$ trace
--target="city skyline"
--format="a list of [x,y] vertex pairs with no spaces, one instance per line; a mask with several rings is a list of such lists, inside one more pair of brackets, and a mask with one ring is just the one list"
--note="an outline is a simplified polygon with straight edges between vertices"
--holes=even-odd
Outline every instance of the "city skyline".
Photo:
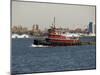
[[12,4],[12,26],[16,26],[21,25],[24,27],[27,27],[28,29],[32,29],[31,28],[33,24],[38,24],[40,28],[41,29],[50,28],[50,27],[52,24],[54,16],[56,19],[55,21],[56,27],[68,28],[71,29],[80,28],[84,29],[82,28],[87,28],[87,27],[89,23],[89,22],[93,22],[94,25],[95,23],[95,6],[87,6],[73,5],[65,4],[67,5],[59,4],[55,4],[41,3],[27,2],[23,2],[13,1]]

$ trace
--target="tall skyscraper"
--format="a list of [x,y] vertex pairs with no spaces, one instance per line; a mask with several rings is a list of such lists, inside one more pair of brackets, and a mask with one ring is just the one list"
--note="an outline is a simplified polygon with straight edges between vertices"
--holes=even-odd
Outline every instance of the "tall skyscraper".
[[88,29],[89,33],[93,33],[93,22],[89,22],[89,26]]

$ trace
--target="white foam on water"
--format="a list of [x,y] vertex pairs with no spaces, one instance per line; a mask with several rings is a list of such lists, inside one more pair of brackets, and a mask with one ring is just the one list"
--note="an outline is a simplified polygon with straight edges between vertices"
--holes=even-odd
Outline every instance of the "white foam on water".
[[52,47],[50,46],[39,45],[36,45],[32,44],[30,47],[40,48],[47,47]]

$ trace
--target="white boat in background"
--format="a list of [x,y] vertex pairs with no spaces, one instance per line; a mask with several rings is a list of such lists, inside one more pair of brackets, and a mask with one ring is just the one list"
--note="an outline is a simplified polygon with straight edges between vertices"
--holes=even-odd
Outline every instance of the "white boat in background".
[[12,38],[29,38],[29,35],[25,34],[20,35],[16,34],[12,34]]

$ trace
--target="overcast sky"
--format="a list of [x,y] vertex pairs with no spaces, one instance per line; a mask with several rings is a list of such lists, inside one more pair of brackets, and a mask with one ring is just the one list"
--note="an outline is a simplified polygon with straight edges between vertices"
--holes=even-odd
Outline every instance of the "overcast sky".
[[17,25],[15,26],[22,25],[24,27],[28,27],[30,30],[33,24],[38,24],[40,28],[40,29],[49,28],[50,25],[52,25],[54,15],[56,19],[55,23],[56,21],[56,27],[68,28],[70,29],[81,28],[83,29],[87,27],[90,21],[94,23],[92,24],[95,24],[95,6],[86,6],[74,5],[62,4],[58,4],[44,3],[28,2],[23,2],[13,1],[12,4],[12,26]]

